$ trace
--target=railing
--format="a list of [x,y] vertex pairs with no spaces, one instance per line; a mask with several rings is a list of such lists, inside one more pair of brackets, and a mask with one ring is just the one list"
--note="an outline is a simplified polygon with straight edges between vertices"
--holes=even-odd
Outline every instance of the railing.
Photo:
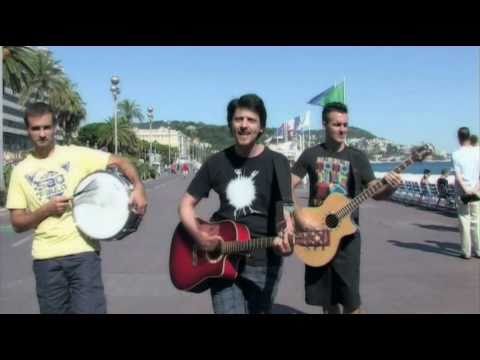
[[456,211],[456,203],[455,199],[456,193],[453,185],[449,184],[447,189],[443,191],[438,188],[436,184],[421,185],[421,183],[414,181],[405,181],[394,193],[391,198],[391,200],[408,205],[415,205],[435,210],[450,211]]

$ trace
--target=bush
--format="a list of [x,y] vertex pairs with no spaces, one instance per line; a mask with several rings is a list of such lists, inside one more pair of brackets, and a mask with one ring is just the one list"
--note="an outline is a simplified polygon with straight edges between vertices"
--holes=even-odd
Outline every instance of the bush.
[[0,207],[4,207],[6,203],[6,199],[11,175],[13,169],[13,165],[9,164],[8,164],[3,167],[5,183],[6,187],[6,191],[1,191],[0,189]]
[[121,155],[128,159],[135,167],[141,179],[142,180],[146,180],[151,178],[155,178],[157,173],[156,172],[155,168],[150,166],[147,162],[140,161],[139,159],[133,156],[125,154]]
[[1,191],[0,189],[0,207],[4,207],[6,203],[6,198],[7,192],[5,191]]
[[8,185],[9,187],[10,178],[13,170],[13,166],[12,164],[8,164],[4,166],[4,176],[6,188],[8,191]]

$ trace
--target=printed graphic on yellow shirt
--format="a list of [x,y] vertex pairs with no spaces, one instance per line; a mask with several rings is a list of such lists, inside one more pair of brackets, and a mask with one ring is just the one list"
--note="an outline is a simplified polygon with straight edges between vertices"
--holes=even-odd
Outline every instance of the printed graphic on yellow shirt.
[[70,163],[68,162],[62,165],[61,164],[59,171],[51,171],[40,170],[30,174],[26,174],[25,178],[30,186],[32,187],[39,202],[43,203],[51,199],[56,196],[63,196],[67,187],[65,174],[70,171]]
[[314,206],[320,206],[329,194],[334,193],[340,193],[344,195],[348,194],[347,185],[350,165],[350,161],[327,157],[317,157],[315,169],[318,177],[318,180],[315,186]]

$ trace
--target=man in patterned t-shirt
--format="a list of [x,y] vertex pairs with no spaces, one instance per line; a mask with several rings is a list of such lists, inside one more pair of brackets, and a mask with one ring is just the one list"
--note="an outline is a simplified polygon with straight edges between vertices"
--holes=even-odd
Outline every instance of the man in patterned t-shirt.
[[14,168],[10,182],[6,206],[10,211],[11,224],[17,233],[35,229],[32,247],[33,266],[36,282],[37,296],[41,313],[106,313],[106,303],[101,273],[100,247],[98,241],[87,238],[77,230],[72,214],[71,201],[74,190],[81,180],[92,172],[103,170],[108,166],[117,166],[132,183],[134,187],[131,197],[133,210],[143,217],[147,204],[144,187],[134,166],[126,159],[100,151],[78,146],[61,146],[55,144],[56,120],[51,107],[47,104],[39,102],[27,106],[24,119],[28,134],[33,144],[34,148],[30,155]]
[[[343,103],[329,103],[324,108],[322,114],[322,121],[325,128],[325,142],[305,150],[294,165],[292,169],[292,190],[300,184],[304,176],[308,174],[310,185],[309,206],[320,206],[329,194],[336,192],[352,198],[376,181],[370,164],[365,154],[359,150],[346,146],[346,138],[348,130],[348,109]],[[361,313],[360,307],[361,303],[359,291],[360,257],[360,233],[358,233],[343,238],[335,258],[327,265],[320,267],[311,267],[306,264],[305,279],[305,292],[307,304],[322,306],[325,313],[340,313],[339,303],[343,306],[343,313]],[[388,184],[379,192],[373,198],[379,200],[389,197],[402,182],[401,177],[397,174],[388,174],[385,178]],[[301,217],[297,217],[300,227],[307,229],[315,229],[316,225],[308,224]],[[354,221],[358,224],[358,210],[352,214]]]

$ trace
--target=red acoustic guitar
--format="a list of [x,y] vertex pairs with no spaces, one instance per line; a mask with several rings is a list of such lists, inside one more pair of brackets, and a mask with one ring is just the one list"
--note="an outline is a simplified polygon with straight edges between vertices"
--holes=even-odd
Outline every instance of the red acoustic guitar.
[[[206,252],[198,248],[194,240],[181,223],[177,227],[172,238],[170,253],[170,273],[171,281],[177,289],[198,293],[205,291],[209,288],[209,280],[216,278],[221,278],[233,281],[238,275],[239,255],[245,255],[255,249],[272,247],[275,237],[263,237],[251,239],[250,232],[247,226],[228,220],[212,223],[197,219],[201,231],[213,235],[220,235],[223,240],[218,248],[211,252]],[[328,246],[329,240],[329,231],[308,232],[296,233],[294,237],[294,243],[304,246]]]

